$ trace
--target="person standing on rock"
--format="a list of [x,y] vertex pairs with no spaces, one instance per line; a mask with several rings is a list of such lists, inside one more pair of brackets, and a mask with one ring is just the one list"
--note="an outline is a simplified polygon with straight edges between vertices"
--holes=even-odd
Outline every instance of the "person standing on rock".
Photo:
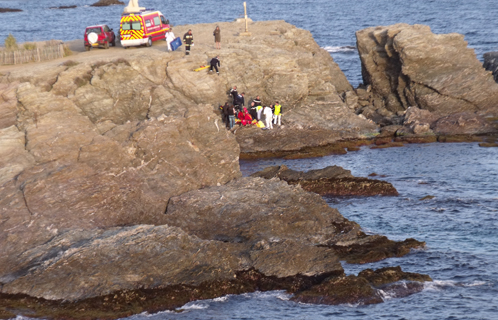
[[274,111],[274,124],[278,124],[276,123],[278,122],[279,127],[281,124],[282,106],[279,103],[279,101],[277,101],[275,102]]
[[229,105],[227,101],[223,107],[223,121],[225,124],[226,128],[228,128],[230,127],[229,118],[229,110],[230,106]]
[[168,50],[168,51],[172,51],[171,42],[175,40],[175,36],[173,32],[172,27],[171,27],[169,31],[165,34],[165,41],[167,42]]
[[191,28],[189,29],[187,33],[184,34],[183,41],[185,44],[185,49],[186,55],[189,55],[190,53],[191,46],[195,45],[194,44],[194,41]]
[[259,120],[258,117],[257,110],[254,102],[251,102],[251,107],[250,105],[249,113],[253,119],[255,119]]
[[257,96],[256,99],[253,100],[253,103],[254,101],[256,107],[261,106],[262,104],[260,97],[261,96]]
[[236,104],[239,110],[242,111],[242,110],[245,106],[245,100],[244,98],[245,94],[243,91],[241,94],[237,95],[236,100]]
[[215,31],[214,29],[213,35],[215,38],[215,45],[216,49],[221,49],[221,32],[219,26],[216,26]]
[[229,127],[229,129],[232,129],[234,127],[235,123],[235,109],[233,105],[228,108]]
[[214,67],[215,70],[219,76],[219,71],[218,67],[222,66],[220,64],[219,56],[214,57],[216,58],[211,59],[210,64],[210,68],[209,72],[212,72]]
[[263,114],[265,117],[265,128],[268,129],[273,129],[272,122],[272,118],[273,116],[271,107],[267,106],[265,106],[263,110]]
[[263,109],[264,108],[260,105],[258,105],[257,107],[256,105],[257,119],[259,121],[261,120],[261,116]]
[[234,86],[233,89],[230,90],[230,94],[232,97],[233,101],[233,105],[236,105],[237,101],[236,102],[238,94],[237,87],[238,86]]

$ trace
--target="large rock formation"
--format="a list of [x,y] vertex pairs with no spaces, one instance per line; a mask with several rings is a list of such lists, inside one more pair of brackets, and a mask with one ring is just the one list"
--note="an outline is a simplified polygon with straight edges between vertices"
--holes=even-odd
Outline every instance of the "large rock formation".
[[[321,197],[275,179],[241,178],[222,186],[191,191],[170,199],[167,211],[156,219],[168,224],[157,226],[140,224],[135,226],[105,228],[105,223],[98,221],[98,211],[93,218],[84,218],[84,222],[71,228],[56,219],[41,218],[13,226],[16,217],[5,215],[9,220],[2,225],[9,228],[2,240],[3,248],[15,249],[18,255],[3,249],[1,271],[2,293],[17,294],[21,293],[52,300],[78,300],[112,293],[119,290],[156,289],[176,285],[190,285],[197,286],[210,281],[232,280],[237,273],[254,269],[267,277],[285,278],[300,275],[313,278],[326,274],[343,274],[339,259],[348,259],[343,253],[349,251],[369,262],[375,261],[378,237],[364,235],[357,224],[342,217],[337,210],[330,208]],[[75,226],[77,222],[71,217],[72,211],[68,210],[66,220]],[[413,242],[406,248],[423,246],[425,244]],[[153,214],[152,209],[143,208],[143,214]],[[389,251],[390,244],[382,247],[384,254]],[[91,223],[98,224],[101,228],[90,228]],[[148,219],[137,214],[136,220]],[[111,224],[111,216],[106,223]],[[20,216],[17,220],[27,219]]]
[[[52,75],[34,73],[31,82],[13,82],[6,78],[0,88],[2,90],[0,116],[0,282],[3,284],[2,292],[24,292],[41,297],[63,299],[66,294],[70,299],[102,294],[95,290],[72,287],[58,294],[48,287],[54,277],[43,275],[50,271],[50,260],[68,250],[91,247],[96,238],[104,239],[94,230],[139,225],[164,225],[164,213],[170,197],[195,189],[223,184],[239,176],[238,155],[240,150],[233,136],[218,124],[217,116],[210,105],[197,104],[184,99],[181,107],[171,109],[167,103],[161,103],[160,97],[152,101],[152,90],[159,96],[165,89],[160,85],[165,76],[165,64],[162,69],[151,63],[149,65],[142,63],[143,69],[132,69],[128,62],[102,63],[99,66],[83,63],[72,68],[60,67],[57,81],[48,93],[46,85]],[[45,278],[46,285],[37,286],[37,291],[22,289],[23,279]],[[107,276],[102,273],[96,277],[96,283],[102,283]],[[36,269],[42,262],[49,271]],[[128,287],[126,285],[114,285],[111,290]],[[123,77],[134,87],[123,86]],[[87,263],[84,253],[78,263]],[[115,233],[127,232],[126,230],[116,230]],[[157,244],[159,240],[150,240]]]
[[[361,263],[406,254],[411,248],[425,245],[412,240],[396,243],[379,236],[366,236],[356,223],[346,220],[318,196],[280,181],[249,178],[238,179],[241,175],[238,162],[240,149],[233,133],[226,130],[221,122],[216,105],[227,100],[226,90],[235,84],[249,96],[261,95],[266,104],[278,99],[284,102],[289,134],[311,136],[330,135],[322,141],[340,138],[343,130],[348,137],[356,137],[377,127],[355,115],[338,94],[352,89],[331,57],[315,43],[309,33],[282,22],[262,22],[251,25],[256,36],[249,38],[227,35],[231,42],[224,51],[212,50],[211,25],[186,26],[196,33],[196,46],[190,57],[181,52],[164,52],[152,49],[109,50],[76,55],[66,62],[55,61],[9,69],[0,79],[0,294],[22,294],[52,300],[87,300],[118,292],[140,291],[168,289],[185,293],[185,301],[203,298],[199,288],[225,288],[211,291],[214,296],[227,293],[235,278],[244,277],[235,293],[261,289],[258,284],[269,283],[263,290],[310,286],[326,276],[343,274],[339,259]],[[217,53],[221,56],[223,69],[220,77],[191,71]],[[239,24],[220,24],[222,30],[238,30]],[[265,145],[261,137],[262,149],[275,148],[277,139]],[[302,138],[293,148],[316,143]],[[319,129],[307,127],[306,122],[314,122]],[[7,296],[9,301],[21,296]]]
[[[414,123],[409,123],[413,133],[420,134],[427,133],[446,134],[479,134],[492,132],[497,130],[485,122],[485,117],[496,117],[498,113],[498,87],[490,73],[485,70],[477,59],[473,50],[467,47],[463,35],[457,34],[434,35],[428,26],[418,25],[397,24],[392,26],[367,28],[356,33],[358,48],[362,64],[362,71],[364,83],[379,101],[378,106],[368,111],[383,117],[392,117],[400,114],[412,106],[427,111],[428,115],[417,123],[418,128],[414,130]],[[455,123],[454,128],[442,123]]]

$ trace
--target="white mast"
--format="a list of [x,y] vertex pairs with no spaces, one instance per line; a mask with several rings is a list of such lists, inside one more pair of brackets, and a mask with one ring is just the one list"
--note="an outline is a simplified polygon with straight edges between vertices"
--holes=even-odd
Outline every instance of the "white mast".
[[128,5],[124,8],[123,14],[130,13],[138,13],[144,10],[145,10],[145,8],[139,6],[138,0],[130,0]]

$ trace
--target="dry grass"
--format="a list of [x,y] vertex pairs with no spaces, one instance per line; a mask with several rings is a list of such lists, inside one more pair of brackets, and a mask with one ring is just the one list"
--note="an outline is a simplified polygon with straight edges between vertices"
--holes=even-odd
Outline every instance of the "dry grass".
[[73,55],[73,53],[71,49],[66,45],[63,45],[64,55],[64,57]]
[[23,46],[24,49],[27,50],[36,50],[37,46],[35,43],[31,43],[27,42],[29,43],[24,43]]

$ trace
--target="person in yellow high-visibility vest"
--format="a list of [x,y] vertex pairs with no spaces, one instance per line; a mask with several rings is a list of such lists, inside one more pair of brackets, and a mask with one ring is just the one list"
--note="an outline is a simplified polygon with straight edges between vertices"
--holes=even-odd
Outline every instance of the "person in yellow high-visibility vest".
[[279,103],[279,101],[276,101],[274,109],[274,124],[277,124],[277,122],[280,127],[281,123],[282,107]]

